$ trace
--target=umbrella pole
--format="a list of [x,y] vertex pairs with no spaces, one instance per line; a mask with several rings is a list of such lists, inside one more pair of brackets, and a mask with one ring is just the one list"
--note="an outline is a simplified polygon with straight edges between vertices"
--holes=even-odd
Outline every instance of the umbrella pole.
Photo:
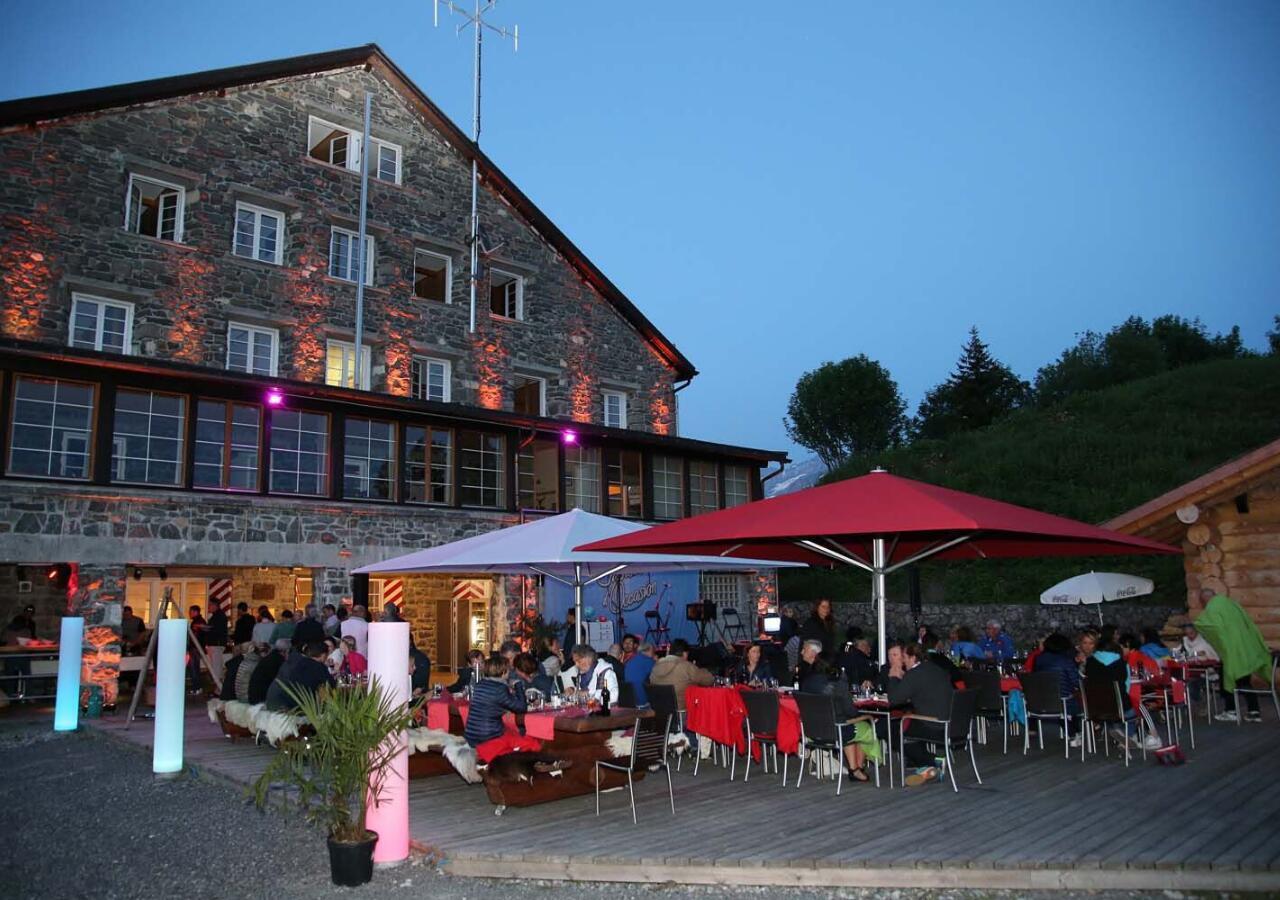
[[583,585],[581,571],[581,564],[575,563],[574,568],[575,572],[574,585],[575,627],[575,646],[583,643],[583,632],[584,628],[582,596]]
[[885,541],[883,537],[877,537],[873,539],[872,554],[872,591],[877,613],[879,659],[882,665],[887,661],[886,616],[886,580],[885,569],[887,564]]

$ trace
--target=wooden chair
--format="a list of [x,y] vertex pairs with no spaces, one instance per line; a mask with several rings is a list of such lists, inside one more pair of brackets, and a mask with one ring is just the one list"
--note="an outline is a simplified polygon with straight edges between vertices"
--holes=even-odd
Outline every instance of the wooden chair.
[[633,823],[638,824],[635,799],[633,774],[638,771],[655,771],[660,767],[665,773],[668,781],[669,797],[672,815],[675,816],[674,795],[668,756],[667,737],[670,725],[669,717],[658,715],[639,719],[634,731],[630,756],[626,764],[601,760],[595,762],[595,780],[596,816],[600,815],[601,769],[609,769],[626,773]]
[[[977,768],[972,737],[973,723],[976,716],[978,694],[972,690],[957,690],[953,692],[950,714],[946,720],[909,713],[899,720],[901,770],[905,774],[905,741],[914,741],[941,745],[944,751],[945,763],[954,791],[958,793],[958,787],[955,776],[953,749],[967,749],[978,785],[983,783]],[[922,737],[909,735],[906,729],[910,721],[927,722],[942,726],[943,732],[940,740],[936,736]]]

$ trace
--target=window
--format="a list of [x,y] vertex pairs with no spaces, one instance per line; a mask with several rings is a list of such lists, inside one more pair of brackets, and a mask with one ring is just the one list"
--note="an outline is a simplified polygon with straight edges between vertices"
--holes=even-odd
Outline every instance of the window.
[[71,319],[69,331],[70,345],[79,348],[126,354],[131,351],[133,304],[73,293]]
[[490,311],[492,315],[510,319],[523,319],[523,277],[495,269],[491,269],[490,286]]
[[621,450],[610,450],[605,453],[605,465],[608,505],[608,515],[615,516],[637,518],[643,516],[642,495],[641,454],[635,451]]
[[417,357],[411,361],[411,394],[414,398],[442,402],[451,402],[451,362],[441,359]]
[[[358,245],[358,234],[335,226],[331,230],[331,237],[329,267],[329,276],[352,282],[357,282],[360,268],[360,261],[356,252]],[[375,259],[373,237],[366,235],[365,242],[365,286],[373,285],[373,271]]]
[[451,258],[425,250],[417,249],[414,256],[414,297],[447,303],[451,303]]
[[718,509],[719,505],[717,474],[715,462],[690,461],[688,465],[689,471],[690,503],[690,514],[694,515]]
[[571,445],[565,447],[565,497],[566,505],[569,509],[578,508],[587,512],[600,513],[600,450]]
[[627,428],[627,399],[625,393],[614,391],[603,391],[604,423],[606,427],[621,428]]
[[130,173],[126,205],[125,228],[132,232],[160,239],[181,242],[183,235],[183,225],[185,198],[185,189],[179,186]]
[[228,324],[226,369],[260,375],[273,376],[277,375],[277,345],[278,333],[273,329],[268,329],[232,322]]
[[355,347],[353,343],[331,340],[326,343],[326,384],[333,386],[354,387],[363,390],[369,390],[371,382],[371,348],[365,347],[361,355],[359,385],[355,381]]
[[91,447],[96,389],[94,385],[50,379],[17,376],[15,384],[8,474],[88,480],[91,473]]
[[734,607],[744,621],[750,621],[754,618],[744,609],[744,576],[740,574],[720,573],[705,573],[700,573],[699,586],[699,597],[704,602],[715,602],[719,608]]
[[452,504],[452,432],[446,429],[430,428],[412,426],[405,429],[406,455],[406,473],[407,501],[414,503]]
[[726,465],[724,469],[724,504],[726,508],[745,504],[750,502],[750,477],[747,467]]
[[325,495],[328,490],[327,473],[328,417],[322,414],[276,409],[271,412],[269,490],[276,493],[311,495]]
[[112,476],[114,481],[158,485],[179,485],[183,472],[186,398],[178,395],[121,389],[116,396],[113,444]]
[[546,416],[546,380],[539,377],[516,375],[516,383],[514,395],[514,411],[518,413],[535,416]]
[[197,487],[236,491],[257,491],[259,484],[261,410],[257,406],[202,399],[197,402],[197,414],[194,449],[193,485]]
[[469,431],[458,431],[458,438],[460,503],[467,506],[500,507],[505,505],[504,462],[504,441],[500,435]]
[[[362,134],[358,131],[340,126],[315,117],[310,117],[308,125],[308,154],[311,158],[355,172],[360,170],[360,149]],[[369,173],[371,178],[397,184],[401,181],[401,148],[397,145],[371,137],[370,142],[373,149]]]
[[557,441],[537,439],[520,451],[517,461],[518,508],[552,511],[559,511],[559,449]]
[[343,493],[345,498],[389,501],[394,499],[396,443],[394,423],[358,418],[347,418],[345,426],[344,468]]
[[244,203],[237,203],[233,245],[233,253],[238,256],[278,265],[282,263],[284,218],[281,213]]
[[654,517],[661,519],[677,519],[684,517],[684,467],[682,458],[654,455],[653,460],[653,491]]

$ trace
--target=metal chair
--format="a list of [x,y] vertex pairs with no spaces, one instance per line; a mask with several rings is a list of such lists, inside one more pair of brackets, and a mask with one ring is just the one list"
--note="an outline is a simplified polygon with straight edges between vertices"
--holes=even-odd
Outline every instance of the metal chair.
[[720,616],[721,632],[726,639],[732,642],[740,640],[749,640],[750,636],[742,621],[737,608],[731,605],[725,605],[720,608]]
[[[946,720],[909,713],[899,720],[900,752],[900,768],[905,774],[905,740],[941,745],[944,751],[945,763],[954,791],[958,793],[952,749],[967,749],[978,785],[983,783],[977,768],[972,737],[972,729],[977,707],[977,692],[972,690],[957,690],[953,692],[949,716]],[[911,720],[931,723],[944,727],[941,739],[936,736],[911,736],[905,728]]]
[[659,767],[666,773],[672,815],[675,816],[674,795],[668,757],[667,738],[669,727],[669,718],[659,715],[639,719],[634,730],[630,757],[627,765],[601,760],[595,761],[595,773],[596,816],[600,815],[601,769],[625,772],[630,799],[633,824],[637,824],[633,774],[638,771],[656,771]]
[[[1101,725],[1104,738],[1104,752],[1110,758],[1110,734],[1107,725],[1117,725],[1125,734],[1124,747],[1126,768],[1130,762],[1130,744],[1127,733],[1128,721],[1125,717],[1120,685],[1116,681],[1093,679],[1082,676],[1081,680],[1086,736],[1096,754],[1096,738],[1093,733],[1093,724]],[[1145,722],[1139,715],[1136,720],[1140,740],[1145,735]],[[1146,752],[1144,746],[1143,753],[1145,759]]]
[[1277,671],[1280,666],[1280,651],[1272,651],[1272,665],[1269,685],[1267,689],[1249,688],[1234,688],[1233,695],[1237,716],[1236,721],[1239,726],[1245,719],[1241,711],[1241,695],[1268,695],[1272,698],[1276,711],[1278,720],[1280,720],[1280,698],[1277,694],[1276,681]]
[[998,673],[991,671],[967,671],[962,674],[965,687],[976,692],[978,697],[976,711],[982,743],[986,743],[985,724],[990,719],[998,719],[1002,722],[1003,740],[1003,752],[1007,754],[1009,729],[1008,716],[1008,699],[1001,690],[1001,678]]
[[643,615],[646,623],[646,629],[642,642],[652,644],[656,647],[668,644],[670,637],[669,621],[670,615],[670,608],[666,619],[662,617],[659,608],[645,611]]
[[[1027,720],[1027,727],[1024,731],[1024,756],[1028,751],[1030,743],[1030,727],[1032,720],[1037,721],[1038,746],[1043,750],[1043,720],[1059,720],[1063,732],[1064,758],[1070,757],[1069,732],[1070,715],[1067,704],[1071,697],[1061,697],[1061,683],[1059,674],[1055,672],[1024,673],[1020,679],[1023,688]],[[1082,747],[1082,761],[1085,754]]]
[[[779,715],[779,696],[772,691],[748,690],[740,693],[746,709],[747,758],[743,782],[748,781],[751,763],[751,751],[757,744],[761,748],[763,771],[768,772],[768,753],[772,752],[775,775],[778,770],[777,732]],[[786,785],[788,755],[783,753],[782,785]]]
[[[806,760],[815,751],[821,751],[820,755],[816,757],[820,773],[823,760],[834,755],[837,772],[837,797],[841,793],[844,768],[843,749],[845,745],[845,729],[855,728],[854,722],[836,722],[834,698],[828,694],[798,692],[792,695],[798,704],[801,722],[801,730],[799,750],[799,774],[797,780],[797,788],[802,784]],[[876,786],[880,783],[879,767],[877,762],[874,766]]]
[[[683,714],[679,711],[675,688],[670,685],[657,685],[650,683],[646,683],[646,693],[649,699],[650,705],[657,717],[666,719],[669,736],[673,731],[684,735]],[[681,768],[683,757],[682,753],[677,760],[677,772]]]

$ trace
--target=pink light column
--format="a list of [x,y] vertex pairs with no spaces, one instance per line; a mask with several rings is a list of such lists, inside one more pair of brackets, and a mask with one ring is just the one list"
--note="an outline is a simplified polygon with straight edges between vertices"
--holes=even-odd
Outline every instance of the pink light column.
[[[367,827],[379,835],[373,858],[376,865],[390,866],[405,861],[409,855],[408,754],[407,734],[402,733],[391,738],[397,745],[398,750],[386,775],[377,804],[370,798],[367,816]],[[370,625],[368,631],[368,650],[369,678],[377,680],[394,704],[407,704],[411,695],[411,681],[409,671],[409,624],[404,622],[379,622]]]

